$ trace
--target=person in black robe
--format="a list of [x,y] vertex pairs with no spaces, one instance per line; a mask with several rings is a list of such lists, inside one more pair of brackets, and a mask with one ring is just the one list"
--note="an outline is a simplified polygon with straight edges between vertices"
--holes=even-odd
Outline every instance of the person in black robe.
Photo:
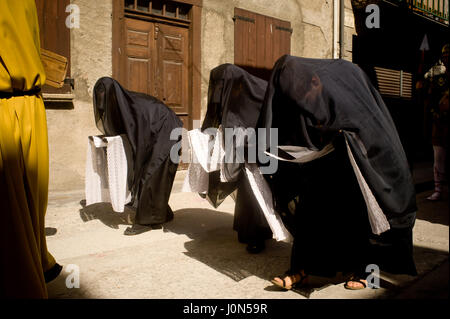
[[[250,74],[238,66],[231,64],[223,64],[211,70],[209,83],[207,112],[201,128],[202,131],[211,128],[217,128],[221,125],[224,132],[228,129],[246,128],[255,128],[263,101],[267,82]],[[254,195],[244,170],[244,163],[235,160],[231,163],[224,162],[223,173],[228,182],[220,182],[220,175],[218,171],[209,174],[209,187],[207,195],[210,202],[216,207],[230,194],[237,189],[233,228],[238,234],[238,241],[247,244],[247,250],[251,253],[258,253],[264,249],[266,240],[272,238],[272,232]],[[233,149],[233,154],[240,151],[246,154],[248,141],[238,145],[234,140]]]
[[[273,194],[275,208],[294,238],[290,268],[286,274],[273,278],[272,283],[287,289],[306,282],[308,274],[331,277],[341,272],[350,276],[344,287],[351,289],[360,289],[366,287],[366,265],[375,264],[381,269],[388,272],[415,275],[416,271],[413,255],[412,234],[417,209],[415,199],[415,192],[407,160],[393,121],[380,95],[363,71],[357,66],[344,60],[326,60],[302,58],[285,55],[278,60],[274,66],[257,126],[264,128],[278,128],[278,145],[288,145],[305,147],[318,152],[331,143],[335,150],[322,157],[303,164],[279,161],[276,173],[265,176]],[[347,141],[356,163],[389,224],[390,229],[378,235],[372,233],[367,207],[347,152]],[[291,155],[280,152],[280,156],[291,159]]]
[[127,159],[132,169],[128,170],[128,183],[132,196],[132,204],[136,209],[135,223],[125,230],[124,235],[136,235],[154,228],[160,228],[160,225],[173,219],[173,213],[168,203],[169,198],[178,165],[178,158],[173,161],[170,157],[170,149],[179,141],[170,139],[171,130],[182,127],[182,122],[170,108],[153,96],[126,90],[115,79],[104,77],[98,80],[94,88],[94,111],[96,124],[99,130],[109,136],[125,134],[132,149],[132,159]]

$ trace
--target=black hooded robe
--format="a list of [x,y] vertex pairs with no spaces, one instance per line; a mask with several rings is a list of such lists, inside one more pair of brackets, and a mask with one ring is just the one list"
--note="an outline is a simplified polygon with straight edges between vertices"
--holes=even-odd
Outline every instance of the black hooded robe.
[[[275,65],[268,86],[258,125],[264,128],[278,128],[278,145],[290,145],[307,147],[313,150],[320,150],[331,142],[336,150],[323,157],[301,165],[279,160],[277,173],[265,177],[272,190],[276,209],[294,238],[291,260],[291,271],[297,272],[302,269],[311,274],[332,276],[337,272],[364,274],[367,264],[376,264],[383,270],[394,273],[417,274],[413,258],[412,234],[416,210],[415,193],[407,160],[392,119],[381,97],[362,70],[352,63],[342,60],[325,60],[301,58],[286,55],[280,58]],[[390,225],[390,229],[380,235],[372,235],[366,205],[347,154],[346,138],[360,170]]]
[[171,140],[170,135],[173,129],[182,128],[182,123],[171,109],[154,97],[144,94],[125,90],[115,79],[104,77],[98,80],[94,88],[94,111],[96,124],[100,131],[109,136],[125,134],[131,146],[133,156],[131,160],[133,169],[128,171],[128,184],[131,190],[133,206],[137,207],[135,220],[135,224],[146,225],[155,225],[170,221],[173,217],[173,213],[168,203],[169,198],[178,164],[178,158],[174,163],[170,157],[170,150],[177,140]]
[[[202,132],[208,128],[218,128],[221,124],[224,131],[227,127],[231,129],[240,128],[255,128],[258,119],[266,88],[267,82],[250,74],[241,68],[231,64],[223,64],[213,69],[210,74],[207,111],[202,127]],[[272,232],[254,195],[244,170],[244,163],[224,163],[223,172],[228,182],[220,182],[219,172],[209,173],[210,186],[207,195],[215,208],[232,192],[237,188],[233,227],[238,234],[239,241],[243,243],[253,243],[272,238]],[[245,149],[247,145],[238,145],[234,144],[234,155],[238,146]]]

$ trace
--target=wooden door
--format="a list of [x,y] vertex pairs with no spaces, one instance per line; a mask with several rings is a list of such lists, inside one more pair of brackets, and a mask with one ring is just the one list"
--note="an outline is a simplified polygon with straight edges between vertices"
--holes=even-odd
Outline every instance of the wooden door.
[[161,24],[155,24],[157,62],[156,65],[156,96],[176,112],[176,113],[183,122],[185,128],[188,128],[189,118],[188,74],[188,43],[188,29],[180,27]]
[[155,48],[154,41],[154,27],[153,23],[136,19],[126,18],[124,23],[125,29],[124,35],[125,39],[125,53],[121,62],[122,70],[122,78],[119,80],[123,86],[132,91],[144,93],[151,95],[155,95],[155,73],[154,52]]
[[189,128],[190,115],[189,108],[189,85],[188,72],[189,50],[189,32],[188,28],[130,18],[125,18],[124,29],[124,44],[125,54],[121,54],[121,69],[119,81],[124,87],[132,91],[145,93],[156,97],[172,109],[183,122],[185,128]]

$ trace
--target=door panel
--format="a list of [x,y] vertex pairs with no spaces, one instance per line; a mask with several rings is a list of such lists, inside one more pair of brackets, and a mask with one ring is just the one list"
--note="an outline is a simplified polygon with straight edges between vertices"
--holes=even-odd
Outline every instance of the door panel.
[[188,115],[189,111],[188,88],[188,29],[186,28],[167,25],[159,24],[154,27],[158,30],[157,35],[157,72],[157,90],[158,96],[162,101],[176,112],[179,116]]
[[162,70],[163,78],[163,90],[164,92],[163,99],[166,104],[171,106],[172,108],[177,109],[182,112],[188,112],[182,102],[182,76],[183,68],[182,63],[178,62],[170,61],[163,61],[163,72]]
[[154,68],[155,68],[153,56],[154,47],[153,38],[154,27],[153,23],[134,19],[126,18],[125,23],[125,73],[122,79],[123,84],[128,90],[154,95],[153,84]]
[[187,128],[190,120],[188,70],[189,52],[189,28],[168,25],[161,23],[139,20],[131,18],[125,18],[124,46],[125,52],[121,59],[123,66],[120,81],[127,89],[152,95],[159,99],[176,112]]

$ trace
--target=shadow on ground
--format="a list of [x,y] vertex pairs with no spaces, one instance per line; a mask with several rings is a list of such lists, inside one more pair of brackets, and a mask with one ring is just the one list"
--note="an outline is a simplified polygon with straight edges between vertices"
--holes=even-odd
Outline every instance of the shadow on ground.
[[58,277],[51,282],[47,283],[47,287],[49,299],[91,299],[96,297],[91,294],[88,290],[84,289],[85,285],[83,285],[82,278],[79,282],[79,288],[76,288],[76,271],[68,266],[70,265],[63,265],[63,269]]
[[255,276],[268,280],[278,273],[284,273],[288,266],[291,246],[287,243],[270,240],[266,241],[266,248],[261,254],[249,254],[246,250],[246,245],[238,242],[237,233],[232,229],[233,223],[233,215],[223,212],[206,209],[183,209],[174,212],[175,216],[174,220],[164,226],[164,230],[179,234],[186,235],[193,240],[185,243],[186,255],[199,261],[205,264],[219,272],[226,275],[236,281],[242,280],[250,276]]
[[[280,292],[280,289],[269,282],[274,276],[283,274],[289,268],[291,249],[291,244],[272,240],[266,241],[266,248],[262,253],[254,255],[247,253],[245,245],[238,242],[236,232],[232,230],[233,216],[227,213],[206,209],[183,209],[175,212],[175,219],[164,226],[164,231],[187,235],[192,240],[185,243],[186,255],[206,265],[236,281],[240,281],[252,275],[268,281],[268,285],[264,290]],[[376,298],[389,298],[421,279],[424,275],[448,259],[448,252],[414,246],[414,258],[417,266],[418,276],[400,275],[384,272],[381,268],[380,288],[386,288]],[[345,282],[346,278],[339,272],[336,277],[330,278],[310,276],[308,285],[292,290],[303,296],[309,298],[313,292],[317,292],[331,285],[337,285]]]
[[[163,225],[163,231],[188,236],[191,240],[185,243],[186,255],[200,262],[238,282],[253,275],[267,281],[266,291],[280,292],[280,289],[269,282],[274,276],[281,275],[289,268],[291,249],[291,244],[272,240],[266,241],[266,249],[259,254],[254,255],[247,253],[245,244],[238,243],[237,234],[233,229],[233,215],[229,213],[208,209],[191,208],[174,211],[175,218],[170,222]],[[380,287],[385,289],[375,298],[391,298],[409,287],[422,280],[423,276],[448,260],[448,252],[418,246],[414,246],[414,258],[417,266],[418,276],[398,275],[381,271]],[[80,217],[85,222],[97,219],[107,226],[116,229],[121,225],[132,225],[136,212],[127,206],[124,213],[114,213],[110,203],[100,203],[86,206],[81,202],[83,207],[80,211]],[[417,201],[419,208],[417,218],[437,224],[448,225],[448,197],[439,202],[430,202],[425,199],[431,191],[418,194]],[[308,286],[293,290],[308,299],[314,293],[332,285],[342,284],[346,279],[341,273],[333,278],[310,276]],[[89,298],[88,292],[76,289],[67,290],[68,296],[84,298]],[[65,276],[61,275],[55,282],[48,285],[65,285]],[[65,298],[64,294],[54,298]],[[56,291],[64,291],[60,289]]]
[[417,219],[425,220],[431,223],[435,224],[439,224],[449,226],[449,206],[448,187],[443,193],[443,198],[439,201],[432,202],[425,198],[433,193],[433,191],[429,191],[418,194],[417,199],[417,204],[419,208],[417,215]]
[[85,199],[80,202],[83,208],[79,211],[81,220],[82,219],[84,223],[93,220],[100,220],[104,224],[109,227],[115,229],[119,229],[119,225],[132,225],[135,217],[135,213],[134,209],[130,208],[129,206],[125,206],[124,212],[120,213],[114,212],[110,203],[98,203],[86,206],[85,203]]
[[52,227],[45,227],[45,236],[52,236],[56,234],[57,233],[57,229]]

